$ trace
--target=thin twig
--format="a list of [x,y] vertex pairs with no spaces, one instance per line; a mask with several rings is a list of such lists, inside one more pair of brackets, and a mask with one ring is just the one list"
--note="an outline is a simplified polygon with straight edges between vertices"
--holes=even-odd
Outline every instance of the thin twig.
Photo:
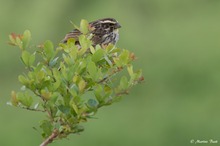
[[46,112],[46,110],[37,109],[26,107],[20,106],[20,108],[25,109],[31,111]]
[[46,146],[54,141],[54,140],[58,135],[59,133],[57,129],[55,129],[50,136],[41,143],[40,146]]

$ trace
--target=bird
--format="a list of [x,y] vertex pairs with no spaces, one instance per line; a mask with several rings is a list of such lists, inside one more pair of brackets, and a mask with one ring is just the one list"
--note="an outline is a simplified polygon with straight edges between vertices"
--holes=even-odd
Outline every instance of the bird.
[[[103,46],[108,46],[106,45],[111,44],[115,45],[119,39],[119,28],[121,28],[121,26],[117,20],[113,18],[102,18],[104,19],[99,19],[95,21],[93,21],[89,23],[89,27],[93,29],[88,33],[91,33],[92,35],[91,42],[92,40],[92,45],[94,46],[98,45]],[[64,38],[61,42],[62,43],[66,43],[70,38],[74,38],[76,42],[75,43],[75,44],[80,45],[78,38],[78,37],[83,33],[79,31],[81,30],[75,29],[66,34]]]

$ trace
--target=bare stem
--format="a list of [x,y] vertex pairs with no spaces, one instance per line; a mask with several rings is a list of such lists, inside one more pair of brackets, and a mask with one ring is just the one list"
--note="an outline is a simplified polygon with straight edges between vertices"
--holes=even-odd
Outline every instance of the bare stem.
[[54,140],[58,135],[59,133],[57,129],[55,129],[50,136],[41,143],[40,146],[46,146],[54,141]]
[[46,110],[37,109],[26,107],[20,106],[20,108],[25,109],[31,111],[46,112]]

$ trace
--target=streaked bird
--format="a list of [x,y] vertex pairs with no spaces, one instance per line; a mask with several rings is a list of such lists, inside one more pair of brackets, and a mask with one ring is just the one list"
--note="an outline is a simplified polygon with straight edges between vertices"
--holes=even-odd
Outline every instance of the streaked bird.
[[[98,44],[102,46],[104,45],[108,45],[110,43],[115,45],[119,39],[119,33],[118,29],[122,27],[121,26],[114,18],[105,18],[90,22],[88,26],[92,28],[92,30],[90,33],[92,34],[92,38],[91,39],[93,43],[93,46],[95,46]],[[80,46],[78,39],[79,35],[83,34],[77,29],[75,29],[73,30],[67,34],[66,34],[65,38],[60,42],[65,43],[69,40],[67,39],[73,38],[76,40],[76,44],[79,44]]]

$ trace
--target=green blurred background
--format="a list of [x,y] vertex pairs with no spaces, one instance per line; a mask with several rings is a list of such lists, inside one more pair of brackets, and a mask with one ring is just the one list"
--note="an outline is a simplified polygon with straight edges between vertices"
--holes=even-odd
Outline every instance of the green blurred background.
[[79,135],[71,135],[68,140],[55,141],[51,146],[135,146],[185,146],[192,145],[189,140],[218,140],[218,144],[204,144],[207,145],[220,145],[220,54],[220,0],[215,0],[98,0],[6,0],[0,0],[0,71],[0,146],[34,146],[39,145],[42,140],[39,133],[32,129],[33,126],[37,127],[39,123],[45,116],[40,113],[34,113],[5,105],[10,98],[11,90],[19,90],[20,86],[17,80],[17,76],[25,70],[19,58],[20,50],[8,45],[8,36],[11,32],[22,33],[26,28],[32,31],[32,44],[39,44],[48,39],[52,40],[56,45],[72,27],[70,20],[77,24],[84,18],[90,21],[106,17],[114,17],[121,23],[120,36],[118,46],[133,51],[139,59],[135,63],[136,68],[142,68],[145,78],[145,83],[139,85],[132,89],[131,93],[120,102],[108,107],[101,109],[96,116],[99,119],[93,119],[83,125],[85,126],[85,131]]

